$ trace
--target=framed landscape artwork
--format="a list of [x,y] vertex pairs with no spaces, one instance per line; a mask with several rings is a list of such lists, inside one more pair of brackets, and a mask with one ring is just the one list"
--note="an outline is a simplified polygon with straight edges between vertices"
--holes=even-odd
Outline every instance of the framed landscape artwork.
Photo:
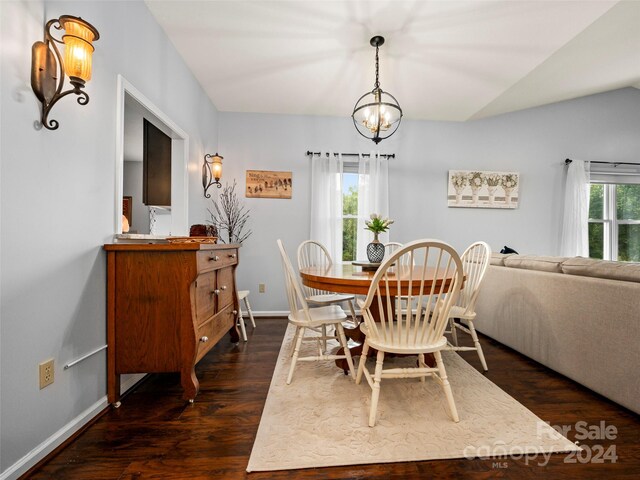
[[292,172],[263,171],[259,170],[246,170],[246,198],[267,198],[292,199]]
[[450,170],[448,177],[448,191],[447,198],[449,207],[478,208],[490,208],[513,209],[518,207],[519,195],[519,173],[513,172],[474,171],[468,170]]

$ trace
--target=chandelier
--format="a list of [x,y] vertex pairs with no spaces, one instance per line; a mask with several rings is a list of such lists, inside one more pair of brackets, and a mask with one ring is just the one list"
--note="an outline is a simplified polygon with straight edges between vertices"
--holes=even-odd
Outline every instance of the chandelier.
[[352,114],[352,118],[357,131],[364,137],[372,140],[377,144],[382,140],[391,136],[397,129],[400,123],[402,116],[402,110],[394,96],[380,89],[379,76],[379,47],[384,44],[385,39],[381,36],[375,36],[370,40],[370,44],[376,48],[375,63],[375,82],[373,90],[362,95],[357,101]]

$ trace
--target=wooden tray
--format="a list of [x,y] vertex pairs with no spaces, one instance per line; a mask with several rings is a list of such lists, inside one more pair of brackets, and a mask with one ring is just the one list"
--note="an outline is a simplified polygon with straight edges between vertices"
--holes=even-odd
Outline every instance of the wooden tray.
[[352,261],[353,266],[358,266],[362,267],[362,272],[369,271],[375,271],[382,264],[380,263],[373,263],[366,261]]
[[170,243],[185,244],[189,243],[210,244],[216,244],[218,237],[202,236],[194,236],[192,237],[167,237],[167,241]]

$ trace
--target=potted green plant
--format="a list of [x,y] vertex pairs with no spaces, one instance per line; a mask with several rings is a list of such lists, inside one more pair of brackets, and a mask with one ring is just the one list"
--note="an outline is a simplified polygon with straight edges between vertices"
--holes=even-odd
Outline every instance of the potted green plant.
[[366,229],[374,233],[374,240],[367,245],[367,256],[370,263],[380,263],[384,257],[385,249],[384,245],[379,241],[378,236],[381,233],[386,232],[394,221],[388,218],[384,218],[376,213],[372,213],[369,220],[365,220],[365,229]]

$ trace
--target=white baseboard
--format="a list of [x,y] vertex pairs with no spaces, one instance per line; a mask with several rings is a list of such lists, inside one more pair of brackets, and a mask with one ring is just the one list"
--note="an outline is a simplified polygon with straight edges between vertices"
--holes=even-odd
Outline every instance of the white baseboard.
[[[23,457],[0,474],[0,480],[16,480],[48,455],[81,428],[89,422],[104,409],[108,405],[106,396],[104,396],[87,409],[72,420]],[[121,391],[125,392],[146,375],[144,374],[135,374],[121,385]]]
[[[289,313],[289,311],[255,311],[252,310],[254,317],[287,317]],[[244,312],[244,309],[243,312],[243,316],[246,316]]]
[[[287,310],[288,311],[252,311],[254,317],[287,317],[291,313]],[[361,315],[360,309],[356,309],[356,314]],[[243,309],[243,315],[247,320],[246,316]],[[347,315],[350,315],[347,310]]]

